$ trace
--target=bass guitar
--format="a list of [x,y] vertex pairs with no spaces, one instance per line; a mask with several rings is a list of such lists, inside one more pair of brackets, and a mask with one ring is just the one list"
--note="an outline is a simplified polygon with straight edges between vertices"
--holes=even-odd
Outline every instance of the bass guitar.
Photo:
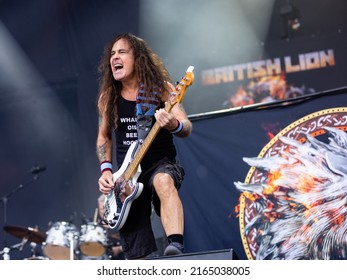
[[[142,183],[137,181],[137,180],[141,173],[141,168],[140,163],[161,128],[157,122],[156,122],[151,129],[142,143],[138,141],[134,141],[129,148],[122,164],[118,171],[113,174],[113,179],[115,186],[113,190],[106,197],[104,203],[104,220],[107,222],[108,226],[114,230],[118,230],[122,228],[126,221],[133,201],[140,196],[144,187]],[[194,66],[189,66],[185,75],[177,85],[168,102],[166,102],[165,111],[170,112],[175,103],[181,103],[185,94],[186,88],[192,84],[194,80],[194,73],[193,75]]]

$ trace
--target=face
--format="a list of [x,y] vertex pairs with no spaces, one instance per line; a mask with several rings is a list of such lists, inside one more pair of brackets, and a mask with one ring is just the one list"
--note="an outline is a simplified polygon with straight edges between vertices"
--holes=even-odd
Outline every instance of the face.
[[134,58],[133,51],[126,39],[119,39],[113,46],[111,52],[110,63],[114,79],[118,81],[128,81],[133,79],[136,77],[135,74],[134,64],[135,60]]

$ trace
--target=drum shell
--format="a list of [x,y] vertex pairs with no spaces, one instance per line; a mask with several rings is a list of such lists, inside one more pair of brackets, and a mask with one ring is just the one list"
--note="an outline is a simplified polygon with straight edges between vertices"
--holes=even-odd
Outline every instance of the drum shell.
[[108,242],[107,233],[105,229],[100,225],[96,223],[88,223],[82,225],[80,230],[79,237],[79,249],[82,255],[93,257],[102,257],[105,253]]
[[67,260],[72,258],[75,256],[71,256],[71,249],[74,253],[78,246],[79,234],[77,227],[73,224],[65,221],[55,222],[46,233],[47,235],[46,241],[43,243],[42,247],[44,255],[50,259],[55,260]]

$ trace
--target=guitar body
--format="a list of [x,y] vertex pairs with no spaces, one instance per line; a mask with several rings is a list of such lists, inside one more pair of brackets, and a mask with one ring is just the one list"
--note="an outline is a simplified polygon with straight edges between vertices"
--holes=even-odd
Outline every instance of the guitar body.
[[121,167],[118,171],[113,174],[113,181],[115,182],[115,186],[114,190],[109,193],[106,197],[104,203],[104,218],[107,222],[110,228],[117,230],[122,228],[128,216],[132,202],[139,197],[142,192],[143,188],[143,184],[137,181],[137,180],[141,173],[140,164],[135,174],[132,178],[127,181],[123,176],[126,169],[131,163],[134,157],[139,146],[138,141],[134,141],[129,148],[126,155]]

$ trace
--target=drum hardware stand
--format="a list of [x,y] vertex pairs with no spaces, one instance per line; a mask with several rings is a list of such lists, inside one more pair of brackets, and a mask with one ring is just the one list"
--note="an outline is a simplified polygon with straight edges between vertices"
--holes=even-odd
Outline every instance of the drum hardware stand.
[[37,247],[37,243],[33,242],[30,243],[31,251],[31,257],[37,257],[37,249],[36,251]]
[[96,208],[94,214],[93,223],[96,224],[97,224],[98,210],[98,208]]
[[[3,218],[4,224],[6,227],[7,221],[7,206],[9,198],[14,194],[20,190],[24,188],[24,186],[28,185],[33,182],[39,179],[39,172],[41,172],[45,170],[47,168],[43,167],[35,166],[33,168],[28,171],[28,173],[31,173],[35,175],[31,178],[31,179],[24,183],[19,185],[14,189],[2,197],[1,200],[3,204],[4,214]],[[7,243],[6,234],[4,231],[3,244],[4,242],[4,247],[3,251],[0,252],[0,254],[3,254],[3,259],[10,259],[9,252],[13,249],[20,247],[22,249],[25,243],[22,242],[17,244],[10,247],[7,247]]]
[[3,251],[0,252],[2,255],[3,253],[3,260],[10,260],[10,254],[9,256],[10,248],[8,247],[4,247]]
[[10,251],[11,251],[15,249],[19,248],[20,252],[21,251],[23,247],[26,242],[27,241],[24,241],[24,239],[27,240],[24,238],[23,237],[23,241],[12,246],[10,247],[4,247],[3,251],[0,251],[0,254],[3,254],[3,260],[10,260],[10,253],[9,255]]
[[70,260],[73,260],[74,258],[74,237],[71,233],[69,237],[70,247]]

